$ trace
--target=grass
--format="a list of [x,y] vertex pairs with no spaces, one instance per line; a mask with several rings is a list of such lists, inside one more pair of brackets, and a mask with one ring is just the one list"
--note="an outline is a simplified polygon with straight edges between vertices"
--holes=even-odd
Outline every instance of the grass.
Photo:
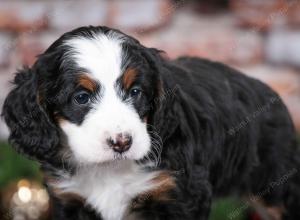
[[244,211],[246,211],[246,209],[244,209],[245,205],[239,200],[235,198],[225,198],[217,200],[213,203],[212,208],[212,209],[209,220],[233,220],[231,219],[238,220],[244,220],[246,219],[246,215]]
[[0,190],[11,182],[20,180],[20,179],[24,178],[33,179],[39,181],[41,180],[41,176],[39,171],[39,167],[37,163],[29,160],[17,154],[8,144],[4,143],[0,143]]

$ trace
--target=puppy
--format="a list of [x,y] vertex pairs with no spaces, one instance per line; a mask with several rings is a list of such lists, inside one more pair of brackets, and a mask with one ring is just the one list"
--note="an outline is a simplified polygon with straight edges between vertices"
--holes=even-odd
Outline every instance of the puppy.
[[96,27],[90,26],[80,28],[64,34],[57,40],[41,55],[33,66],[19,71],[14,79],[15,87],[7,96],[3,109],[3,116],[11,132],[9,141],[17,151],[39,162],[45,175],[45,183],[51,198],[53,219],[76,220],[99,219],[110,220],[133,219],[207,220],[209,216],[212,199],[232,194],[255,198],[269,208],[276,207],[283,211],[279,214],[284,219],[300,220],[300,177],[298,173],[300,162],[299,149],[296,142],[296,135],[289,113],[277,94],[264,84],[222,64],[199,58],[184,57],[174,60],[167,60],[161,56],[161,51],[143,46],[135,39],[119,31],[106,27]]

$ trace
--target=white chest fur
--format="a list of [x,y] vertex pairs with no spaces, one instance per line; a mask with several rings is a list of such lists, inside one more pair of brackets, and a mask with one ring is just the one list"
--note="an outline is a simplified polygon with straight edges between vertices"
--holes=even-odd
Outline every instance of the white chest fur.
[[75,193],[86,199],[87,203],[100,213],[105,220],[122,220],[125,216],[132,199],[142,193],[158,187],[152,180],[159,175],[159,172],[146,172],[133,162],[129,161],[120,161],[115,163],[107,165],[83,167],[73,176],[67,179],[60,181],[56,187],[58,187],[65,192]]

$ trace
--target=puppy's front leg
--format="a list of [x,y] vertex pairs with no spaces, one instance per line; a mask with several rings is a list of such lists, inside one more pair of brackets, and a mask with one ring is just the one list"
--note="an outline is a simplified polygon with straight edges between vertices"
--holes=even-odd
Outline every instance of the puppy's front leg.
[[188,175],[185,174],[176,178],[176,187],[169,194],[168,199],[162,201],[152,200],[146,201],[144,205],[140,208],[136,210],[138,218],[136,219],[151,220],[164,220],[168,219],[173,220],[206,220],[208,219],[211,207],[212,193],[211,185],[208,180],[208,176],[206,171],[202,168],[200,169],[194,169],[192,174]]

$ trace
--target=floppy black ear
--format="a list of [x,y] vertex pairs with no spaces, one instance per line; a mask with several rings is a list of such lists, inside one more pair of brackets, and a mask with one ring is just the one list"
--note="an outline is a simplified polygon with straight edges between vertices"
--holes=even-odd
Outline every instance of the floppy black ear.
[[[168,62],[164,56],[164,52],[160,50],[153,48],[146,48],[143,54],[153,71],[156,75],[155,79],[156,83],[156,91],[153,102],[151,105],[151,109],[152,111],[149,119],[150,119],[149,123],[152,124],[154,129],[158,132],[160,136],[163,140],[168,138],[174,132],[177,127],[179,123],[178,111],[180,110],[178,104],[175,100],[176,96],[177,90],[179,90],[178,86],[172,80],[172,74],[165,66],[167,65],[163,62]],[[167,75],[169,75],[168,80],[165,80]]]
[[38,87],[36,74],[30,69],[23,69],[17,73],[14,80],[15,88],[10,92],[5,101],[3,108],[2,115],[10,130],[10,134],[9,141],[18,152],[23,153],[31,158],[34,158],[38,160],[46,160],[53,156],[55,152],[54,148],[58,145],[58,131],[56,127],[49,118],[44,108],[38,103]]

